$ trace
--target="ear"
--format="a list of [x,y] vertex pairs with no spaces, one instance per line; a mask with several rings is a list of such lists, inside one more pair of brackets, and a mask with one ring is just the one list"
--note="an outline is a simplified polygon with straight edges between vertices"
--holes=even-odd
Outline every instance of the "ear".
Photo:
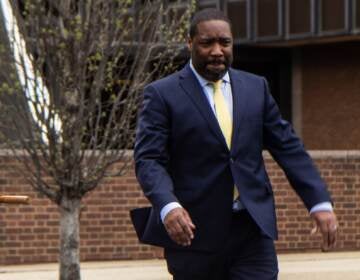
[[192,39],[189,37],[187,43],[188,49],[191,53],[192,49]]

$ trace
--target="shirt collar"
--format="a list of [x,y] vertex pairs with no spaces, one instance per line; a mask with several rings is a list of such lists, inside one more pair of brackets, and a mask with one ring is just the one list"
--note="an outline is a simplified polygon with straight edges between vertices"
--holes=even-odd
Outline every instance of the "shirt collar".
[[[194,67],[191,58],[190,60],[190,67],[193,72],[198,80],[202,88],[206,86],[210,83],[213,83],[205,79],[198,73]],[[223,82],[230,83],[230,79],[228,70],[222,78]]]

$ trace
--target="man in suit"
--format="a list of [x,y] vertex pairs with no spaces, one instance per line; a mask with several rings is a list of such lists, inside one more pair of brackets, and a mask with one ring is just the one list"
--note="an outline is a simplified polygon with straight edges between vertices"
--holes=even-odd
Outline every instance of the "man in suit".
[[207,9],[194,14],[191,24],[188,44],[191,55],[191,61],[180,71],[148,85],[144,91],[143,107],[139,117],[135,148],[136,175],[144,193],[153,206],[150,210],[135,212],[132,217],[138,234],[142,242],[164,247],[168,270],[176,280],[264,280],[277,279],[278,269],[273,240],[277,238],[276,220],[273,194],[262,156],[263,149],[267,149],[284,171],[291,184],[303,201],[322,234],[324,251],[330,248],[335,244],[337,223],[326,187],[312,161],[288,122],[282,119],[278,108],[270,93],[266,80],[262,77],[230,68],[233,58],[232,51],[233,39],[229,20],[219,10]]

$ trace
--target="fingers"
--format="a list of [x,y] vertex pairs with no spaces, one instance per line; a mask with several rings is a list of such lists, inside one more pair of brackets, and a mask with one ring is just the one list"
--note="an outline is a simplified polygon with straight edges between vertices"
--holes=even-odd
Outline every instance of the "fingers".
[[313,228],[311,229],[310,234],[313,235],[318,232],[318,228],[316,224],[315,224]]
[[319,224],[319,228],[322,235],[322,245],[321,247],[323,251],[328,251],[329,249],[329,235],[328,226],[326,222],[322,222]]
[[191,245],[191,241],[194,237],[195,226],[186,210],[182,208],[175,208],[169,212],[165,218],[164,223],[166,229],[171,239],[178,244],[183,246],[187,246]]
[[184,209],[184,217],[186,222],[185,223],[183,226],[185,229],[185,231],[192,240],[194,237],[194,232],[193,232],[195,229],[195,225],[193,224],[191,219],[188,213]]
[[337,220],[335,215],[333,212],[319,211],[321,212],[316,212],[312,214],[312,216],[316,223],[315,229],[314,227],[311,232],[312,234],[316,232],[318,230],[321,232],[322,236],[322,245],[321,247],[323,251],[327,251],[335,247],[336,243],[337,235]]
[[337,238],[337,224],[332,224],[329,226],[328,243],[330,249],[335,247]]
[[176,221],[176,222],[169,227],[168,226],[168,231],[171,238],[177,243],[184,246],[189,246],[191,243],[191,241],[189,237],[186,233],[183,227],[180,223]]

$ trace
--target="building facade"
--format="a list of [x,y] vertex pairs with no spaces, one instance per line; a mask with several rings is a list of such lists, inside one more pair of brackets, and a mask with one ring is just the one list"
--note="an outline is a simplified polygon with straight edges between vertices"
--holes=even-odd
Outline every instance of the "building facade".
[[360,109],[360,1],[354,0],[198,0],[198,8],[211,7],[222,9],[231,19],[235,41],[234,67],[263,75],[269,80],[272,92],[279,105],[284,117],[292,122],[297,133],[303,138],[305,144],[308,149],[328,150],[332,149],[339,150],[360,149],[360,132],[359,127]]
[[[233,67],[265,76],[269,81],[272,92],[285,118],[292,122],[296,131],[303,139],[307,149],[316,150],[311,153],[332,194],[340,225],[338,250],[360,250],[360,150],[360,112],[360,0],[197,0],[198,9],[213,7],[223,10],[231,19],[235,41]],[[81,260],[102,260],[148,258],[161,257],[161,250],[138,243],[128,215],[130,209],[148,204],[141,192],[132,170],[124,177],[106,178],[100,187],[85,199],[81,220]],[[18,172],[18,163],[0,150],[0,194],[26,194],[32,197],[31,205],[17,206],[0,205],[0,264],[7,264],[57,261],[58,251],[58,211],[45,197],[35,193]],[[303,205],[289,186],[282,172],[267,154],[266,162],[273,185],[276,202],[280,237],[276,244],[279,251],[286,252],[319,250],[321,237],[308,235],[312,224]],[[167,0],[168,4],[182,8],[182,2]],[[4,29],[0,25],[0,40],[5,41]]]
[[[222,10],[231,20],[235,42],[233,67],[265,76],[268,80],[273,94],[279,105],[284,118],[292,122],[297,133],[302,137],[307,148],[324,150],[333,149],[347,150],[360,148],[360,131],[357,126],[360,119],[360,87],[360,0],[197,0],[197,9],[210,8],[216,8]],[[168,0],[169,4],[179,6],[179,2]]]

